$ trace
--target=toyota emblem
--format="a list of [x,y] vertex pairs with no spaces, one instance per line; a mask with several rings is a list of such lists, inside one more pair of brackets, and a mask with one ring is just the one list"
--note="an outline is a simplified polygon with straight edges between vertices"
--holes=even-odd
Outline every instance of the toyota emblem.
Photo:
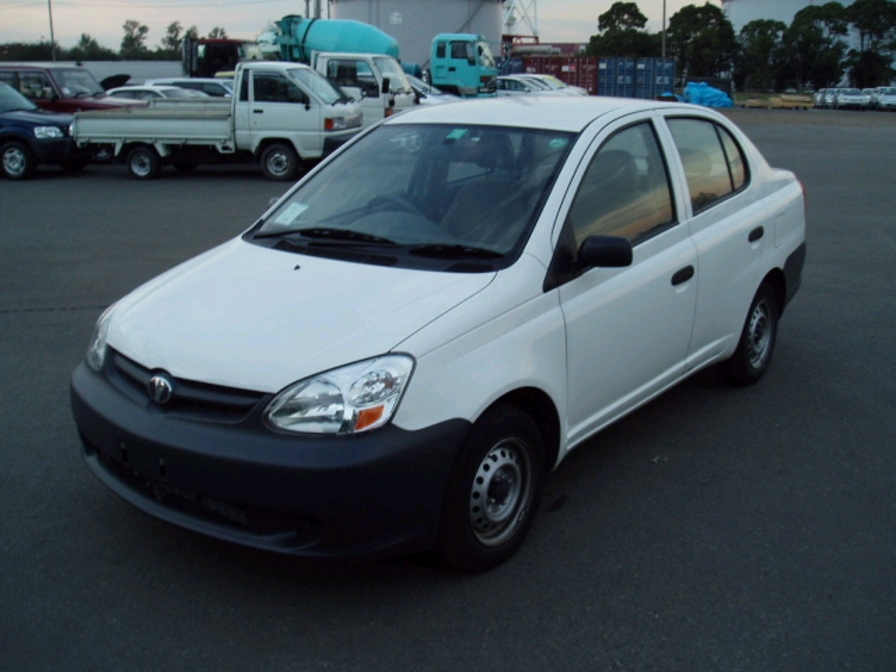
[[156,374],[148,381],[147,389],[150,399],[159,404],[165,404],[170,400],[173,394],[173,387],[171,381],[165,376],[160,374]]

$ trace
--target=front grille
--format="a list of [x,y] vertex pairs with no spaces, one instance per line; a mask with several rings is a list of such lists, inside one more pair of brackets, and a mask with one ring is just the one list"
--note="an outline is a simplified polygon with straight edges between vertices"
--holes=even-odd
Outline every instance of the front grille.
[[197,382],[183,379],[171,378],[173,390],[172,398],[163,405],[152,402],[147,393],[149,381],[157,371],[149,369],[128,358],[110,348],[106,370],[112,383],[129,396],[144,403],[152,404],[158,409],[168,414],[196,420],[227,423],[237,423],[246,419],[261,402],[266,402],[270,396],[264,393]]

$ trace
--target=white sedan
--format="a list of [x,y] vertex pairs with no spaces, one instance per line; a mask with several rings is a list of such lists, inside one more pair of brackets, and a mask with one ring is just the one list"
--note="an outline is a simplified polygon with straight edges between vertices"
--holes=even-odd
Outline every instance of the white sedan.
[[171,85],[130,85],[111,89],[106,92],[107,96],[139,100],[150,100],[162,98],[167,99],[194,100],[200,98],[208,100],[210,96],[200,91],[190,90]]
[[549,472],[594,434],[704,367],[715,366],[736,386],[757,383],[770,366],[782,315],[799,287],[806,249],[804,191],[792,172],[771,167],[737,126],[715,111],[683,104],[590,97],[518,97],[421,107],[387,119],[346,145],[314,169],[241,235],[154,279],[108,308],[99,319],[85,359],[72,376],[72,407],[88,468],[119,496],[151,515],[197,532],[258,548],[315,557],[383,555],[432,549],[453,566],[476,571],[496,566],[516,552],[533,523]]

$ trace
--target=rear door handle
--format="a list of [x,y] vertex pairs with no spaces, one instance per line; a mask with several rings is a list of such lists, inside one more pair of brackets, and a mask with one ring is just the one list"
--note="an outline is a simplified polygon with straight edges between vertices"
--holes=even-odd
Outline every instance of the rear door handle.
[[759,240],[763,237],[764,233],[764,229],[761,225],[751,231],[748,237],[749,242],[751,243],[755,242]]
[[687,281],[693,277],[695,273],[695,269],[692,265],[688,265],[675,273],[672,277],[671,282],[674,287]]

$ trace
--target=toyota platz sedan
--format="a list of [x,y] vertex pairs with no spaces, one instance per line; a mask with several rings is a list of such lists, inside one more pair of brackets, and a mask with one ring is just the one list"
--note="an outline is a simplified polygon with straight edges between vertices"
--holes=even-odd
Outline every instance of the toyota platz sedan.
[[252,547],[305,556],[368,556],[434,550],[447,564],[473,571],[494,567],[516,552],[534,520],[548,473],[586,439],[699,370],[716,364],[734,385],[755,384],[770,365],[781,315],[799,287],[805,254],[804,190],[791,172],[770,167],[746,136],[719,113],[689,105],[607,98],[554,96],[480,100],[415,109],[374,126],[314,169],[241,235],[163,274],[112,305],[99,317],[86,357],[71,378],[71,400],[87,466],[107,487],[144,512],[196,532]]

